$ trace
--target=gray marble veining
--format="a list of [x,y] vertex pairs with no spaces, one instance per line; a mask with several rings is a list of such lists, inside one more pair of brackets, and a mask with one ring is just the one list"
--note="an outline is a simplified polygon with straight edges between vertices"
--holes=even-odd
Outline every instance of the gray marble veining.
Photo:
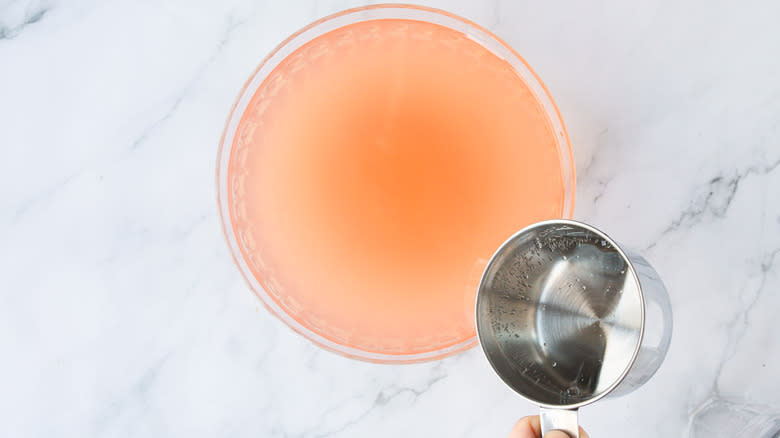
[[[259,1],[250,0],[130,2],[16,0],[0,4],[0,268],[4,285],[0,289],[0,436],[162,436],[381,437],[414,436],[504,437],[515,419],[536,411],[505,388],[476,349],[433,364],[382,366],[352,361],[317,349],[267,314],[239,277],[219,232],[213,178],[217,145],[225,118],[241,85],[265,54],[292,32],[321,16],[362,3],[353,0]],[[578,168],[576,219],[593,223],[619,241],[643,251],[667,283],[675,313],[675,333],[666,363],[646,386],[622,399],[604,400],[581,411],[581,422],[593,437],[687,437],[691,417],[714,399],[743,400],[780,411],[780,344],[776,342],[780,279],[780,36],[776,30],[779,2],[750,0],[738,4],[697,1],[598,2],[474,1],[426,1],[487,26],[519,51],[542,77],[558,104],[569,130]]]

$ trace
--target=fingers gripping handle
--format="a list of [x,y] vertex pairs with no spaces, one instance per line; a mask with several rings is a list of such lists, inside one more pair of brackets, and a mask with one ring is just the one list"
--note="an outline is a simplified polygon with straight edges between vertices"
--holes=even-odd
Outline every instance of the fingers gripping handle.
[[567,433],[572,438],[580,438],[577,416],[578,418],[577,410],[555,409],[541,408],[540,419],[542,432],[542,436],[553,430],[559,430]]

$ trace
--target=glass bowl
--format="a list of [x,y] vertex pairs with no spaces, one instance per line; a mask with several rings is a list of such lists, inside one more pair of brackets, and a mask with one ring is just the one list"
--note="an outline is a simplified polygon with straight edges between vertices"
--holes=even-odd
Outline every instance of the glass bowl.
[[548,128],[555,136],[564,191],[561,217],[570,219],[574,205],[575,182],[573,157],[565,127],[557,108],[545,86],[523,58],[499,38],[485,29],[465,19],[446,12],[425,7],[405,5],[375,5],[342,11],[314,22],[289,37],[273,50],[260,64],[242,88],[229,114],[219,148],[217,160],[217,198],[223,232],[235,263],[252,290],[268,310],[292,329],[322,348],[356,359],[382,363],[411,363],[440,359],[473,347],[477,342],[475,332],[445,346],[438,346],[427,351],[404,352],[400,351],[372,351],[342,342],[335,341],[312,327],[293,317],[287,308],[268,293],[251,269],[241,249],[241,243],[232,225],[228,175],[228,171],[241,119],[251,100],[264,81],[284,59],[311,40],[341,27],[365,21],[388,19],[402,19],[432,23],[462,33],[510,65],[526,84],[547,116]]

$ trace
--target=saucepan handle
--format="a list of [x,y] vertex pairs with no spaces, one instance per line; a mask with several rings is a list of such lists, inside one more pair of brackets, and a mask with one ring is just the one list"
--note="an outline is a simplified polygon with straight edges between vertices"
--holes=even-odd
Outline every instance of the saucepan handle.
[[578,422],[578,414],[576,409],[557,409],[541,408],[540,417],[542,436],[553,430],[559,430],[567,433],[572,438],[580,438]]

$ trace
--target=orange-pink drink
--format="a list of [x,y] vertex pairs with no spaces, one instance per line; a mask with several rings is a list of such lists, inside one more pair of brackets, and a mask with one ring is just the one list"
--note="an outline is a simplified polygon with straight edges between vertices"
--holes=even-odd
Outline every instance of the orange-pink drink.
[[555,134],[541,105],[511,66],[463,34],[431,23],[394,19],[354,23],[313,39],[284,60],[257,90],[239,124],[228,171],[230,215],[241,250],[255,277],[286,313],[313,331],[337,343],[368,351],[403,354],[426,352],[457,344],[474,336],[473,305],[478,280],[487,259],[509,235],[532,222],[562,216],[565,192]]

